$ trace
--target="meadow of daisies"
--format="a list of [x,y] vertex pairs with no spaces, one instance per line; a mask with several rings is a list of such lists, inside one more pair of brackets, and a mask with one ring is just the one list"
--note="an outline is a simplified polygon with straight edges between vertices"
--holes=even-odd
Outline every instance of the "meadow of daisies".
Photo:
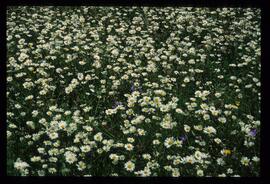
[[210,8],[166,7],[50,7],[8,7],[7,12],[7,160],[7,175],[26,176],[166,176],[178,177],[193,176],[197,177],[210,176],[227,177],[260,176],[260,103],[261,99],[260,86],[261,65],[260,60],[260,10],[248,8]]

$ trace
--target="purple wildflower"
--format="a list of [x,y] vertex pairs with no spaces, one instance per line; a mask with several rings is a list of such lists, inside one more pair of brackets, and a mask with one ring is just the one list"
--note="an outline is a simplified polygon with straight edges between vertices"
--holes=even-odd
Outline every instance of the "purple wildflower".
[[257,132],[256,129],[252,129],[249,133],[252,137],[255,137]]
[[185,134],[184,136],[180,136],[180,140],[184,142],[187,138],[187,136]]

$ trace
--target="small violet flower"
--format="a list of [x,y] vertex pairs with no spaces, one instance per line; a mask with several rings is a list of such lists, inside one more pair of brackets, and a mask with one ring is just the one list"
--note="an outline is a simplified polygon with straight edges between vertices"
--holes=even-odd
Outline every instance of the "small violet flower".
[[256,129],[252,129],[249,133],[252,137],[255,137],[257,132]]

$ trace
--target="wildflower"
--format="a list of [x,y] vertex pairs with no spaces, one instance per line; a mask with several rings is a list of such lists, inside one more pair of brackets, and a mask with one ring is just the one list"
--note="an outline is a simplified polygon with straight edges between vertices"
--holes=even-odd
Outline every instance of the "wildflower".
[[172,176],[175,177],[179,177],[180,175],[179,169],[177,168],[176,168],[172,170]]
[[250,136],[255,137],[257,132],[256,129],[252,129],[249,133]]
[[183,112],[180,108],[176,108],[175,110],[177,114],[178,113],[182,114]]
[[39,156],[35,156],[30,159],[32,162],[37,162],[41,160],[41,157]]
[[49,137],[52,139],[57,139],[58,137],[58,133],[54,132],[50,133],[49,132]]
[[22,171],[28,167],[30,167],[29,164],[23,161],[19,158],[18,158],[14,164],[14,168],[18,170],[21,170]]
[[103,138],[102,133],[100,132],[95,135],[94,136],[94,140],[97,141],[101,142]]
[[126,144],[125,147],[126,150],[131,151],[133,150],[134,146],[131,144]]
[[160,141],[156,139],[154,141],[153,139],[153,144],[156,145],[160,144]]
[[151,159],[151,155],[149,154],[143,154],[142,157],[147,160],[150,160]]
[[241,160],[241,164],[245,166],[248,166],[250,161],[250,159],[246,157],[242,157]]
[[190,156],[188,156],[185,158],[185,162],[192,164],[195,162],[194,157]]
[[134,138],[130,137],[126,140],[128,140],[128,142],[133,143],[135,141]]
[[81,151],[86,153],[90,151],[91,149],[92,148],[88,145],[85,145],[80,147]]
[[222,142],[219,138],[215,138],[214,141],[218,144],[220,144]]
[[184,125],[184,128],[185,132],[189,132],[191,128],[190,126],[186,125]]
[[77,161],[77,157],[75,153],[68,151],[64,154],[65,156],[65,158],[68,163],[71,164]]
[[65,121],[60,121],[59,125],[58,125],[60,129],[65,129],[67,125]]
[[202,156],[202,153],[200,151],[196,151],[194,155],[195,158],[199,160],[201,160]]
[[256,156],[255,155],[252,159],[252,161],[257,162],[261,161],[260,160],[260,158]]
[[218,118],[218,122],[219,121],[222,123],[226,123],[226,118],[222,117]]
[[185,136],[180,136],[180,139],[183,143],[186,139],[187,141],[187,135],[183,135]]
[[171,147],[174,143],[174,138],[172,137],[168,137],[170,138],[166,138],[164,144],[166,148],[167,148]]
[[130,172],[132,172],[135,168],[135,164],[131,161],[129,161],[125,163],[125,169]]
[[77,163],[79,164],[76,164],[79,171],[84,171],[82,170],[86,169],[86,164],[84,162],[80,161],[80,162]]
[[227,174],[232,174],[233,173],[233,169],[229,168],[227,170]]
[[204,174],[203,170],[199,169],[198,171],[197,169],[197,175],[200,176],[204,176]]
[[211,126],[206,126],[208,127],[205,127],[203,132],[207,134],[216,134],[216,129],[215,128]]
[[225,161],[221,158],[219,158],[215,161],[217,161],[217,164],[222,166],[225,165]]

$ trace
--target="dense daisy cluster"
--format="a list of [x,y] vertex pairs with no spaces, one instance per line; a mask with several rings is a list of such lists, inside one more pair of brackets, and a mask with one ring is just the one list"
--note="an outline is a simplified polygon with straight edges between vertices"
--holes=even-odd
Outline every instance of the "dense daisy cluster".
[[7,11],[7,133],[8,158],[7,162],[9,175],[36,176],[58,175],[69,176],[200,176],[258,176],[260,164],[260,85],[261,64],[260,59],[260,9],[234,8],[127,7],[9,7]]

